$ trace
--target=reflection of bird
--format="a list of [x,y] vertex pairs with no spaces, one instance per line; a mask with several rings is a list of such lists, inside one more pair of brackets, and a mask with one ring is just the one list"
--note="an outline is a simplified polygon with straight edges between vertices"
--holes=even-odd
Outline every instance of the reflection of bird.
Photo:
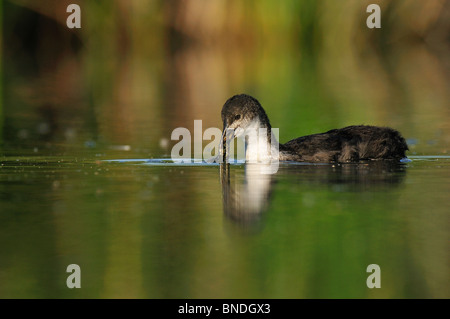
[[276,175],[266,173],[272,169],[268,164],[246,164],[243,176],[240,168],[233,170],[234,174],[230,176],[230,164],[220,164],[220,180],[222,188],[223,210],[226,218],[248,230],[258,230],[262,226],[263,218],[269,208],[274,188],[278,180],[283,179],[282,187],[286,187],[291,190],[299,191],[298,195],[302,196],[302,190],[315,188],[319,186],[320,190],[330,190],[334,192],[370,192],[375,190],[379,191],[383,190],[388,191],[403,184],[406,173],[406,164],[390,161],[372,161],[368,163],[327,164],[296,163],[282,163]]
[[[383,159],[398,160],[406,157],[405,153],[408,148],[404,138],[396,130],[385,127],[358,125],[333,130],[323,133],[296,138],[284,144],[279,143],[279,160],[284,161],[319,162],[357,162],[363,160]],[[246,146],[246,158],[252,157],[257,159],[267,154],[260,155],[262,151],[273,150],[273,136],[269,120],[263,108],[255,98],[245,94],[234,96],[227,100],[221,111],[224,130],[223,141],[226,148],[227,131],[233,130],[233,137],[245,136],[247,141]],[[257,141],[247,137],[259,129],[266,129],[259,135]]]
[[340,191],[363,192],[373,190],[390,189],[402,185],[406,176],[407,170],[407,166],[403,163],[392,161],[371,161],[366,163],[357,163],[335,164],[332,165],[303,163],[295,165],[285,163],[280,166],[278,174],[282,176],[288,176],[287,179],[293,181],[297,184],[308,185],[307,187],[318,186],[330,188],[335,191]]
[[270,166],[259,164],[250,164],[246,165],[243,179],[234,177],[232,181],[230,177],[230,169],[229,164],[220,164],[220,174],[222,190],[224,212],[227,217],[236,222],[244,226],[255,225],[259,222],[263,213],[267,210],[271,194],[272,186],[272,175],[265,173],[264,170],[270,170]]

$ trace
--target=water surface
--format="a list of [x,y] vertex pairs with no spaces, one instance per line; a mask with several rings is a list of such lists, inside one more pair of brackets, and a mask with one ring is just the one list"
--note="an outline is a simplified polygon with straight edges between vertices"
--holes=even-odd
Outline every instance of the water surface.
[[[442,156],[413,157],[410,163],[390,165],[380,163],[333,165],[282,164],[276,175],[261,174],[257,166],[241,164],[227,166],[211,165],[152,165],[163,161],[144,162],[133,160],[116,162],[58,157],[5,157],[1,159],[0,178],[0,283],[0,296],[36,298],[52,297],[201,298],[364,298],[368,297],[411,298],[449,297],[448,196],[450,186],[450,158]],[[66,287],[66,266],[74,263],[80,265],[82,272],[82,289],[70,290]],[[366,266],[377,263],[381,268],[382,289],[368,289],[366,285]]]

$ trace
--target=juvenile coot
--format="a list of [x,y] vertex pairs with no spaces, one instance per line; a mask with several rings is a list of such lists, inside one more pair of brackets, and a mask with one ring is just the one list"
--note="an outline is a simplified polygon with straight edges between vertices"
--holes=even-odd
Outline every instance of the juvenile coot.
[[[382,127],[362,125],[356,125],[338,129],[334,129],[324,133],[309,135],[291,140],[284,144],[279,143],[279,160],[284,161],[317,162],[336,162],[340,163],[357,162],[367,160],[399,160],[406,157],[405,153],[408,147],[404,139],[398,131],[387,127]],[[221,113],[224,128],[222,141],[225,149],[227,135],[226,132],[231,130],[234,134],[230,137],[248,136],[250,131],[261,128],[265,135],[256,139],[246,139],[246,159],[259,157],[262,150],[272,149],[268,146],[275,138],[272,132],[270,123],[266,113],[257,99],[245,94],[240,94],[229,98],[223,106]]]

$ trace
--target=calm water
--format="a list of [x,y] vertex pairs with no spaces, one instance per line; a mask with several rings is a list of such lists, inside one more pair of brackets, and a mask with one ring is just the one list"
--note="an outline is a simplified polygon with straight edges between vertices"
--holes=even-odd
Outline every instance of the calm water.
[[[450,257],[448,224],[449,220],[448,196],[450,189],[450,157],[413,157],[410,163],[390,165],[380,163],[337,165],[282,164],[276,175],[261,174],[258,165],[232,165],[228,167],[215,165],[157,165],[138,161],[112,162],[104,161],[105,155],[93,154],[91,159],[66,156],[52,157],[2,157],[0,168],[0,297],[41,298],[45,297],[134,298],[344,298],[348,297],[365,298],[435,298],[450,297],[449,264]],[[66,266],[77,263],[82,269],[82,289],[71,290],[66,287]],[[368,264],[378,264],[381,269],[381,289],[369,289],[366,285]]]

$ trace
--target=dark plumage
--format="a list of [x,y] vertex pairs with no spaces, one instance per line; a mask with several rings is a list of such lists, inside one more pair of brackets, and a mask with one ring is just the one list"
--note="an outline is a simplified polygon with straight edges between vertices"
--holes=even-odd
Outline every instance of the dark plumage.
[[[408,149],[406,142],[399,132],[391,128],[361,125],[357,125],[338,129],[334,129],[324,133],[309,135],[291,140],[284,144],[279,143],[279,159],[286,161],[319,162],[358,162],[364,160],[399,160],[406,157],[405,153]],[[234,96],[227,100],[221,111],[224,128],[245,129],[258,121],[259,127],[268,128],[268,142],[271,138],[271,126],[268,118],[260,103],[254,97],[244,94]]]

